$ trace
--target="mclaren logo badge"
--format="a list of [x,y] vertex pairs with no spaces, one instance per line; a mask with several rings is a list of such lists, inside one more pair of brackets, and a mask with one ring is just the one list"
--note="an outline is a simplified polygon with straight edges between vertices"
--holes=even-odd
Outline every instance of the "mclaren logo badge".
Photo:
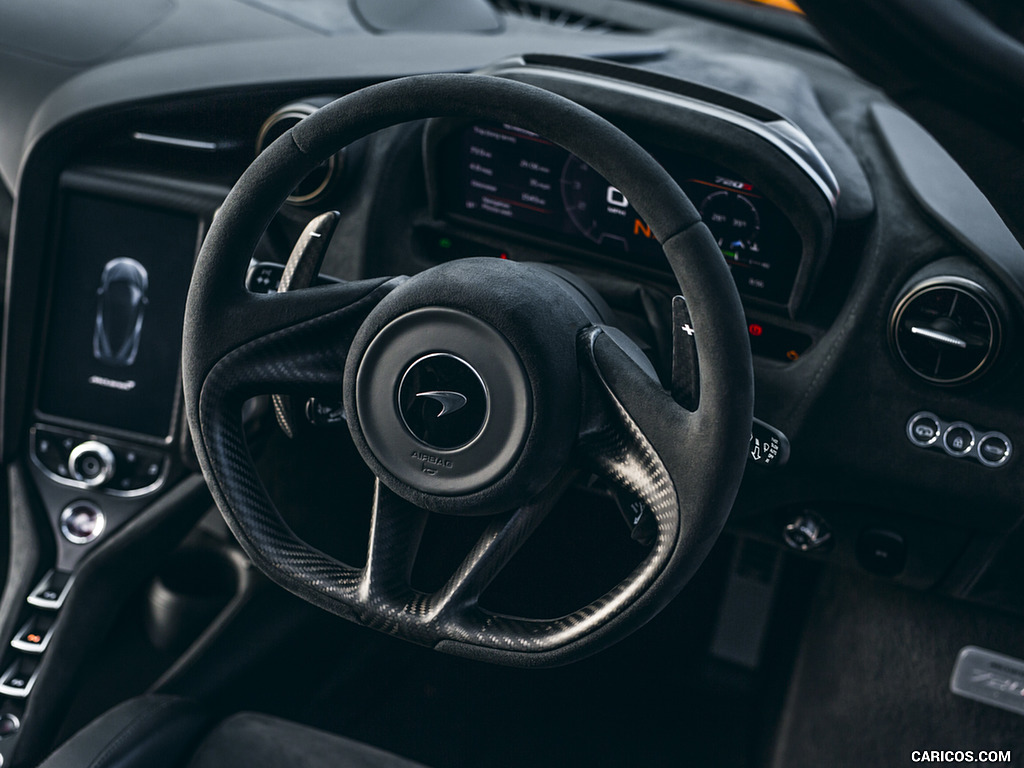
[[487,421],[489,404],[487,389],[478,373],[469,363],[449,353],[430,353],[416,360],[404,373],[396,391],[396,409],[408,432],[425,446],[438,451],[453,451],[469,445],[480,433]]
[[437,414],[437,418],[453,413],[463,408],[468,402],[466,396],[458,392],[438,390],[418,393],[414,396],[417,398],[428,398],[433,400],[440,404],[441,408],[440,412]]

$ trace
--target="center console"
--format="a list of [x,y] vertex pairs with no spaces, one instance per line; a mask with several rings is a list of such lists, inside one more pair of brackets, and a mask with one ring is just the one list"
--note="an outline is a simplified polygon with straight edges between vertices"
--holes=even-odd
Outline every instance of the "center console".
[[45,317],[34,408],[35,420],[29,431],[30,469],[48,512],[57,544],[55,571],[69,573],[93,543],[107,537],[159,492],[177,468],[180,409],[180,341],[185,302],[194,258],[214,201],[141,178],[86,171],[66,172],[61,179],[57,228],[53,243],[51,291]]
[[[38,551],[31,584],[3,614],[4,648],[0,662],[0,764],[10,757],[27,727],[45,731],[46,718],[54,715],[70,657],[87,652],[91,632],[99,633],[108,609],[97,603],[96,572],[108,578],[135,517],[146,527],[155,524],[159,514],[138,515],[143,509],[158,510],[181,492],[183,431],[180,378],[181,330],[193,262],[206,227],[222,198],[223,190],[130,172],[83,168],[62,172],[51,222],[46,295],[37,326],[42,329],[36,351],[32,419],[27,428],[27,470],[34,517],[42,513]],[[122,558],[125,588],[140,581],[128,577],[134,566]],[[62,660],[48,671],[46,660],[56,653]],[[101,547],[107,550],[103,558],[86,558]],[[53,546],[43,532],[49,525]]]

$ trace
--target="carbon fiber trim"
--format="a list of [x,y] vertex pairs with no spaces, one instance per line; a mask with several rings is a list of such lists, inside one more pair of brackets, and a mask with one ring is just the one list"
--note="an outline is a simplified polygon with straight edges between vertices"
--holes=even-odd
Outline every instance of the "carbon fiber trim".
[[373,296],[350,307],[248,344],[228,356],[212,370],[201,396],[203,435],[217,482],[214,492],[233,531],[255,562],[277,583],[313,603],[372,628],[430,647],[444,641],[506,653],[538,654],[578,641],[619,616],[642,595],[670,561],[680,532],[678,499],[668,471],[652,446],[599,375],[590,349],[600,330],[594,327],[581,338],[581,350],[592,380],[587,423],[579,445],[581,454],[611,481],[636,494],[647,504],[656,521],[657,539],[645,561],[607,595],[577,611],[551,622],[488,614],[476,605],[481,594],[542,520],[568,483],[565,473],[532,504],[497,517],[446,586],[431,596],[413,592],[408,581],[427,513],[404,501],[378,482],[375,495],[367,564],[363,570],[349,567],[309,547],[290,530],[269,499],[253,467],[245,445],[240,418],[229,417],[255,389],[289,386],[324,388],[328,393],[340,385],[344,348],[318,346],[323,339],[336,337],[370,306]]
[[353,335],[368,312],[386,295],[396,283],[374,281],[375,287],[347,307],[251,341],[222,358],[207,375],[199,397],[197,453],[212,492],[228,524],[252,560],[274,580],[304,596],[318,592],[354,594],[360,572],[325,556],[298,539],[281,518],[259,479],[245,443],[241,414],[243,401],[258,394],[302,392],[340,398],[346,355]]

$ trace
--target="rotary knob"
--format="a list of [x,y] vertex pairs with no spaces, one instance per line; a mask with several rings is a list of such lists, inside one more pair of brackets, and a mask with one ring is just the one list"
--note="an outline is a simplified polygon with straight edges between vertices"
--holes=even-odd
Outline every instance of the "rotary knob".
[[826,523],[818,515],[808,512],[799,515],[786,525],[783,531],[783,538],[788,547],[798,551],[807,552],[819,549],[831,540],[832,534]]
[[100,508],[88,500],[78,500],[67,506],[62,512],[59,520],[61,532],[68,541],[77,544],[86,544],[92,542],[102,534],[106,525],[106,517]]
[[115,458],[113,453],[107,445],[97,441],[89,440],[78,445],[70,452],[68,464],[73,478],[89,487],[97,487],[103,485],[113,476],[115,467]]

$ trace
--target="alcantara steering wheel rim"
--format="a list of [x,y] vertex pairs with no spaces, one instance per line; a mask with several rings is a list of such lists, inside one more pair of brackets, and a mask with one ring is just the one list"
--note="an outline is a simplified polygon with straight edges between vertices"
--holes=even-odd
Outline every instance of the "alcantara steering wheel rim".
[[[183,380],[187,413],[201,467],[224,518],[253,562],[277,583],[318,606],[355,621],[440,650],[512,665],[550,665],[578,659],[616,641],[649,620],[681,589],[708,552],[724,524],[742,477],[752,416],[753,376],[742,310],[733,281],[712,237],[676,183],[642,148],[602,118],[568,100],[529,85],[480,75],[425,75],[387,82],[358,91],[327,106],[282,136],[251,165],[225,200],[200,252],[188,298],[184,337]],[[241,280],[256,243],[290,191],[314,167],[343,146],[380,128],[431,116],[504,121],[540,134],[579,156],[626,195],[658,239],[687,298],[699,364],[700,404],[687,412],[636,362],[640,352],[580,308],[572,288],[531,266],[481,260],[449,263],[407,280],[382,278],[273,296],[248,295]],[[432,307],[439,295],[441,307],[462,318],[481,319],[507,340],[522,365],[522,380],[532,393],[532,408],[519,452],[481,488],[454,495],[399,477],[392,459],[382,460],[365,438],[355,382],[368,348],[402,317]],[[552,457],[563,461],[570,450],[586,455],[608,477],[646,500],[659,535],[644,562],[607,594],[567,616],[551,620],[521,619],[484,612],[476,600],[553,504],[565,476]],[[378,478],[367,565],[357,570],[303,543],[288,527],[263,489],[245,445],[240,413],[243,400],[259,394],[310,394],[316,391],[344,392],[353,441]],[[496,511],[483,537],[445,587],[430,596],[414,592],[407,584],[426,510],[454,513]],[[515,297],[487,293],[478,285],[516,283],[564,329],[544,355],[570,356],[581,381],[551,403],[546,391],[567,376],[546,373],[533,348],[549,345],[543,327],[521,331],[514,327]],[[540,439],[550,416],[575,397],[577,410],[555,439]],[[530,313],[522,313],[517,321],[530,327]]]

